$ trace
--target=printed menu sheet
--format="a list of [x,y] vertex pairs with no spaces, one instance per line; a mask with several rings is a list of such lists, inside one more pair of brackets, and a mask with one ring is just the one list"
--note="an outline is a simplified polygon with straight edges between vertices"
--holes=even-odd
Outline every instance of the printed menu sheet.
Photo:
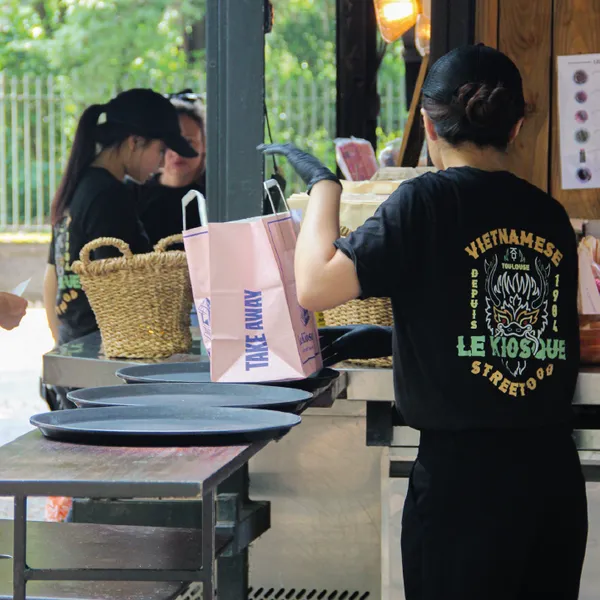
[[560,133],[560,146],[562,189],[600,188],[600,54],[578,54],[580,55],[558,56],[558,106]]

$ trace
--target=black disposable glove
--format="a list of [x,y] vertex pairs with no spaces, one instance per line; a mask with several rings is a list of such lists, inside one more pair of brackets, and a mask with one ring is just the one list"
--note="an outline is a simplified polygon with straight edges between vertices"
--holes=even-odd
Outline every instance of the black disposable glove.
[[318,328],[319,332],[324,366],[330,366],[349,359],[364,359],[388,357],[392,354],[392,327],[373,325],[349,325]]
[[280,155],[285,156],[290,164],[307,185],[309,194],[314,185],[318,182],[324,180],[328,180],[333,181],[341,185],[337,176],[326,167],[315,157],[301,150],[291,143],[284,144],[263,144],[257,147],[264,155]]

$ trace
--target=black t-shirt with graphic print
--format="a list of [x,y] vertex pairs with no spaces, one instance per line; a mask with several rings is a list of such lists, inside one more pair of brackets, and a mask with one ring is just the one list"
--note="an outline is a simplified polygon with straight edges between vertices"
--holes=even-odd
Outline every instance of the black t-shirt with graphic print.
[[[74,193],[68,213],[53,229],[48,262],[55,266],[58,283],[56,309],[59,320],[59,343],[66,343],[98,330],[94,314],[80,283],[79,276],[72,272],[70,264],[79,259],[80,251],[87,242],[102,237],[115,237],[128,243],[133,253],[150,252],[150,244],[136,211],[135,202],[126,185],[101,168],[90,167],[83,175]],[[97,259],[120,256],[120,252],[113,247],[106,246],[93,252],[92,258]]]
[[536,427],[570,425],[572,402],[579,368],[579,336],[577,306],[577,254],[575,234],[564,208],[548,194],[508,172],[485,172],[468,166],[424,175],[403,183],[365,224],[347,238],[336,241],[336,246],[355,262],[363,297],[391,297],[394,315],[394,375],[397,406],[408,425],[419,429],[446,430]]

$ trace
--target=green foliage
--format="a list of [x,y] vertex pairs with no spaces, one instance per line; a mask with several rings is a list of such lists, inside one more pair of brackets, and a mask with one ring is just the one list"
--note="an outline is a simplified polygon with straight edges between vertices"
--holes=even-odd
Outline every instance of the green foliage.
[[[64,119],[57,119],[55,126],[56,139],[66,136],[68,146],[72,138],[78,115],[87,104],[105,101],[120,90],[136,86],[152,87],[163,92],[190,87],[203,92],[205,84],[204,18],[207,0],[2,0],[0,7],[0,71],[13,76],[54,76],[55,92],[60,95]],[[331,167],[335,167],[333,138],[335,126],[335,0],[272,0],[274,7],[274,29],[266,38],[266,96],[274,137],[279,141],[292,141],[312,151]],[[389,46],[380,71],[381,78],[399,89],[404,83],[404,71],[400,43]],[[395,92],[391,107],[389,99],[381,98],[388,112],[383,125],[394,131],[378,131],[379,146],[398,136],[405,119]],[[45,195],[49,188],[49,149],[44,147],[42,165]],[[23,188],[25,177],[21,147],[19,163],[19,185]],[[39,118],[44,119],[44,138],[50,136],[47,115],[40,114]],[[7,190],[12,189],[10,159],[8,155]],[[7,130],[11,127],[9,100],[5,105]],[[59,177],[60,143],[55,158]],[[19,116],[19,139],[23,139],[23,124]],[[31,126],[34,131],[36,115],[32,109]],[[35,139],[31,149],[35,166]],[[293,181],[293,174],[286,168],[286,174]],[[31,176],[35,187],[35,173]]]
[[300,77],[322,81],[335,81],[335,0],[272,0],[274,11],[274,26],[266,41],[266,78],[276,77],[282,80],[294,80]]
[[102,100],[118,91],[134,85],[171,89],[193,78],[198,80],[198,69],[184,49],[185,20],[204,11],[205,0],[181,0],[174,2],[161,0],[5,0],[6,5],[0,13],[0,69],[14,73],[59,74],[65,76],[65,92],[72,93],[83,104]]
[[376,134],[377,132],[377,142],[378,148],[382,148],[394,142],[403,136],[401,130],[384,131],[383,127],[377,127]]
[[[28,73],[41,75],[48,74],[51,70],[50,64],[42,49],[36,42],[37,37],[44,36],[44,32],[39,14],[28,3],[17,0],[4,0],[0,10],[0,70],[15,74]],[[41,5],[48,4],[48,9],[52,8],[53,2],[43,3]]]

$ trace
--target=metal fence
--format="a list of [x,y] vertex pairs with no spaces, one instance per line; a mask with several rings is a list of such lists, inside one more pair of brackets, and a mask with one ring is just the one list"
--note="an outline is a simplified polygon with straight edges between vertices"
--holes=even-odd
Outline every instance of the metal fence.
[[[69,88],[64,78],[46,77],[16,77],[0,72],[0,231],[30,230],[44,230],[48,228],[50,202],[55,192],[63,169],[79,115],[84,108],[63,91]],[[267,103],[272,132],[276,141],[291,141],[310,149],[325,160],[332,168],[336,164],[331,140],[335,133],[335,86],[330,82],[318,82],[300,79],[286,82],[267,82]],[[386,135],[402,131],[406,116],[406,103],[403,80],[380,81],[381,108],[380,126]],[[289,182],[288,192],[300,189],[300,183],[294,173],[285,164],[284,173]]]

